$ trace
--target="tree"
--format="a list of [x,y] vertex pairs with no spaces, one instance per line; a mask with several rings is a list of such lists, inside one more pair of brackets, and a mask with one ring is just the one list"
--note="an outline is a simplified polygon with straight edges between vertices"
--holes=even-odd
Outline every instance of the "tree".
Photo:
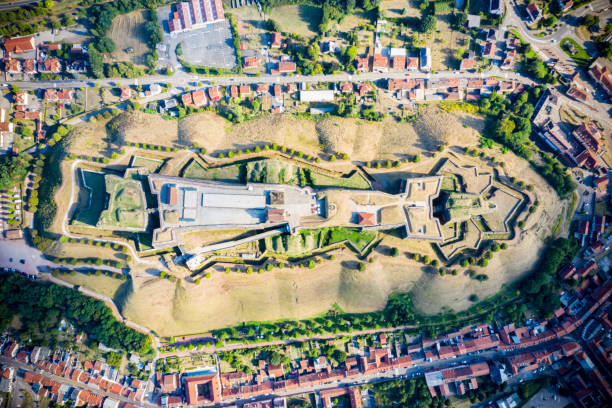
[[581,24],[582,25],[590,28],[591,27],[598,26],[600,23],[600,15],[588,14],[583,17]]
[[104,70],[103,57],[98,51],[95,47],[91,47],[88,51],[88,57],[89,67],[91,75],[97,78],[102,78],[104,75]]
[[346,49],[346,52],[347,64],[352,63],[355,59],[357,55],[357,47],[353,45],[352,45]]
[[111,366],[116,367],[120,367],[121,363],[123,359],[123,353],[109,352],[106,356],[107,363]]
[[391,255],[392,257],[396,257],[399,256],[399,249],[397,247],[393,247],[391,250]]
[[272,19],[268,19],[267,23],[267,27],[269,31],[278,32],[282,32],[282,28],[278,22]]
[[114,51],[115,49],[115,43],[108,37],[100,37],[95,43],[95,48],[101,53],[110,53]]
[[320,55],[320,48],[317,42],[313,42],[312,44],[308,46],[307,51],[307,56],[309,59],[314,61],[319,59]]
[[359,262],[358,267],[359,271],[364,272],[366,269],[366,264],[363,262]]
[[421,21],[419,26],[419,30],[423,33],[430,33],[436,29],[436,22],[437,24],[436,18],[432,15],[426,15]]

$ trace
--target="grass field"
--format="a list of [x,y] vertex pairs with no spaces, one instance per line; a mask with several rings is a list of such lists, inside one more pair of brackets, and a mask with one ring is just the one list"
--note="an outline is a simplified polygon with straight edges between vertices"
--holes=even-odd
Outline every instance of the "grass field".
[[126,282],[114,278],[102,275],[98,276],[94,275],[86,275],[81,273],[77,273],[73,275],[69,274],[61,275],[61,279],[70,283],[87,288],[110,298],[115,298],[120,291],[120,287]]
[[282,28],[283,32],[294,33],[307,37],[312,37],[317,34],[319,25],[321,20],[322,12],[321,8],[308,5],[287,5],[273,8],[268,12],[268,17],[279,23]]
[[561,47],[565,53],[569,55],[579,66],[585,66],[589,63],[592,58],[588,55],[587,51],[574,40],[570,38],[563,38],[560,43]]
[[359,173],[355,172],[349,177],[343,177],[341,178],[328,176],[324,174],[315,171],[311,171],[310,175],[312,180],[313,186],[319,188],[334,187],[354,189],[370,189],[370,186],[367,180]]
[[132,163],[132,167],[143,167],[147,169],[152,173],[156,173],[162,166],[164,162],[163,160],[159,160],[137,156],[133,156]]
[[[118,16],[114,18],[110,29],[108,31],[107,36],[115,42],[116,46],[115,51],[111,54],[113,61],[131,62],[138,65],[144,65],[144,55],[150,50],[145,41],[146,37],[144,28],[146,21],[146,10],[133,11],[134,12]],[[131,47],[132,51],[128,52]]]
[[205,168],[195,160],[191,160],[182,171],[183,177],[207,180],[212,180],[228,182],[240,182],[240,169],[243,165],[232,165],[210,168]]
[[146,221],[144,212],[145,204],[143,197],[143,192],[141,182],[134,180],[115,177],[110,178],[106,176],[106,191],[110,196],[108,200],[108,208],[101,213],[97,225],[98,227],[103,228],[120,229],[125,228],[144,229]]
[[[207,180],[212,180],[228,182],[241,182],[243,177],[250,182],[277,184],[288,184],[297,185],[299,178],[298,173],[299,167],[285,161],[273,159],[264,159],[241,164],[231,164],[219,167],[205,168],[195,160],[191,160],[182,171],[183,177]],[[348,177],[337,177],[329,176],[315,170],[310,170],[310,177],[314,188],[336,188],[369,189],[370,185],[360,173],[354,172]]]

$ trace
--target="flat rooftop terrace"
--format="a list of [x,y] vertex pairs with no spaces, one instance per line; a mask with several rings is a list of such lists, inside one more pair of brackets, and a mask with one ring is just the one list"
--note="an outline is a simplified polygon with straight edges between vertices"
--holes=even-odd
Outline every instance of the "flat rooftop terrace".
[[150,175],[149,180],[152,193],[159,195],[160,220],[162,227],[221,226],[250,226],[262,224],[277,224],[288,223],[292,226],[299,226],[302,218],[317,215],[321,212],[321,204],[311,190],[292,186],[260,184],[239,185],[155,175]]

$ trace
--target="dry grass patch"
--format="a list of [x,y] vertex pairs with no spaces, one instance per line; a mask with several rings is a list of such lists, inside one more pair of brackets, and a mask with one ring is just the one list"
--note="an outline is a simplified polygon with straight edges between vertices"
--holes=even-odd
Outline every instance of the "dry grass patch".
[[113,142],[121,146],[125,142],[144,143],[172,147],[181,145],[177,138],[178,130],[178,123],[176,120],[164,119],[158,115],[146,113],[139,111],[121,113],[114,119],[117,123],[118,135],[118,139]]
[[79,155],[84,155],[97,157],[104,156],[108,156],[110,152],[110,142],[107,136],[106,127],[105,127],[109,120],[110,119],[105,119],[99,121],[83,123],[80,125],[75,127],[71,135],[71,140],[67,149],[67,153],[73,153]]
[[121,286],[125,282],[118,279],[102,275],[98,276],[94,275],[86,275],[81,273],[77,273],[73,275],[69,274],[61,275],[60,279],[78,286],[82,286],[95,292],[112,299],[116,296]]
[[[130,62],[140,65],[144,65],[144,56],[149,50],[146,40],[145,23],[147,10],[140,10],[126,14],[117,16],[113,21],[111,27],[108,31],[107,36],[111,38],[116,45],[116,49],[111,55],[114,61]],[[131,47],[132,52],[125,52]]]

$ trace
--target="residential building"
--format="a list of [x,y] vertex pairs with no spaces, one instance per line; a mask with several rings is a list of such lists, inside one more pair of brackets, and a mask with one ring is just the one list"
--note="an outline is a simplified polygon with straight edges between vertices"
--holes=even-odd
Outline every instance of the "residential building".
[[18,54],[29,51],[33,51],[35,48],[35,41],[33,36],[28,36],[24,37],[20,37],[12,38],[4,40],[4,46],[5,52]]
[[593,80],[603,88],[609,96],[612,96],[612,63],[605,58],[601,57],[597,58],[589,68],[589,74]]
[[4,68],[7,73],[14,74],[21,73],[22,71],[21,61],[17,59],[12,58],[8,58],[10,59],[5,60],[5,64]]
[[468,14],[467,17],[467,25],[468,29],[471,28],[478,28],[480,27],[481,19],[480,15],[472,15]]
[[300,93],[300,102],[329,102],[334,100],[334,90],[301,90]]
[[557,3],[562,11],[568,11],[573,5],[573,0],[557,0]]
[[500,0],[489,0],[489,12],[492,14],[497,15],[501,15],[503,12],[503,2]]
[[431,52],[430,48],[421,48],[420,53],[420,69],[423,71],[431,71],[432,67],[431,56]]
[[61,63],[59,59],[51,58],[53,59],[49,59],[43,60],[38,62],[38,71],[42,73],[60,73],[62,68],[62,67]]
[[527,5],[526,10],[531,22],[535,22],[536,21],[541,17],[541,13],[539,8],[535,2],[531,2],[531,3]]
[[36,65],[36,61],[33,59],[24,59],[22,65],[23,73],[27,74],[28,75],[33,75],[37,73]]
[[281,43],[282,39],[281,34],[280,32],[273,32],[271,35],[270,47],[273,48],[277,48],[277,49],[281,47]]
[[219,87],[210,87],[212,88],[208,88],[208,95],[211,102],[216,102],[220,100],[221,98],[220,91]]
[[246,68],[251,68],[258,67],[259,65],[259,63],[256,57],[243,57],[243,67]]
[[596,126],[592,124],[583,123],[575,129],[572,134],[584,148],[589,149],[596,153],[601,147],[603,142],[602,141],[601,134],[599,130]]

